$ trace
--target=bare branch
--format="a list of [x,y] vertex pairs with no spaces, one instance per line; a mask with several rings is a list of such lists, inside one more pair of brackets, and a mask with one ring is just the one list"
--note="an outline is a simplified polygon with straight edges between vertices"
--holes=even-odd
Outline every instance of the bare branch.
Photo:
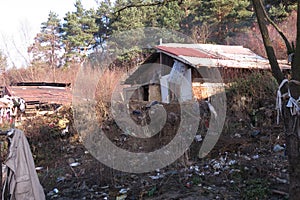
[[269,34],[267,27],[267,25],[266,25],[268,21],[266,15],[265,16],[265,11],[262,3],[261,0],[252,0],[255,11],[257,17],[258,25],[259,25],[264,44],[268,59],[269,59],[270,64],[272,71],[272,72],[278,83],[281,83],[284,78],[284,76],[280,69],[271,40]]
[[5,50],[4,50],[6,55],[13,67],[16,67],[16,63],[15,63],[13,58],[11,54],[9,49],[10,49],[8,42],[9,40],[10,42],[10,40],[6,34],[5,36],[2,32],[1,37],[2,35],[2,41],[1,41],[5,48]]
[[[265,9],[263,9],[264,13],[265,16],[267,21],[273,26],[282,38],[284,40],[287,50],[287,55],[289,55],[295,51],[292,47],[291,43],[289,42],[287,38],[279,27],[275,24],[273,20],[271,19],[270,18],[266,12]],[[263,3],[260,1],[261,4]],[[262,6],[263,6],[263,5],[260,5]]]

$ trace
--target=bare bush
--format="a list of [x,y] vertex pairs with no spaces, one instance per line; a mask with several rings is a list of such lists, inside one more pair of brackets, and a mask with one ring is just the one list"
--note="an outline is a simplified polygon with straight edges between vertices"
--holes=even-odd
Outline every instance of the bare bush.
[[106,69],[101,73],[101,77],[97,86],[96,94],[97,106],[97,111],[98,117],[102,120],[110,115],[109,110],[111,99],[113,93],[115,88],[119,85],[122,78],[126,73],[126,69],[124,67],[123,69],[119,68],[116,68],[112,69]]
[[214,25],[210,25],[206,23],[202,24],[204,25],[198,26],[194,26],[192,29],[192,39],[198,43],[207,43],[207,41],[212,34],[213,30],[212,27]]
[[[20,69],[13,68],[9,70],[8,70],[4,73],[6,85],[10,85],[19,82],[59,82],[75,84],[74,83],[79,67],[79,65],[74,65],[70,67],[66,68],[58,68],[55,73],[55,75],[51,74],[54,72],[51,69],[42,65],[37,65],[39,66],[32,66],[25,68],[18,68]],[[53,76],[55,76],[55,81],[53,81]]]

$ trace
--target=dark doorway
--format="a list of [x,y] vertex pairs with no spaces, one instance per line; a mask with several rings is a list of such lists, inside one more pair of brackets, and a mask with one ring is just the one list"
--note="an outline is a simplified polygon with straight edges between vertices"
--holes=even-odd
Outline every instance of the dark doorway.
[[149,85],[145,85],[144,87],[143,85],[143,101],[149,101]]

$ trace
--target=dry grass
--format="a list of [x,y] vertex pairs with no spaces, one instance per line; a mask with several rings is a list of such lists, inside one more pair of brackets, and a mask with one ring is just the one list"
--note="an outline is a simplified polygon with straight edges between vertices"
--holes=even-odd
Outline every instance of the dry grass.
[[119,84],[122,80],[122,77],[126,74],[125,69],[106,69],[101,73],[101,77],[97,86],[96,92],[97,108],[97,112],[98,116],[100,119],[100,121],[110,116],[110,111],[109,111],[112,95],[116,87],[123,87]]
[[[109,110],[111,99],[112,94],[116,86],[121,87],[120,82],[123,76],[126,75],[128,68],[124,67],[104,68],[101,66],[92,66],[88,64],[81,67],[80,64],[74,64],[67,68],[59,68],[54,71],[51,69],[41,65],[39,66],[33,66],[25,68],[20,68],[18,69],[14,68],[6,71],[1,77],[2,85],[10,85],[19,82],[54,82],[71,83],[71,87],[77,87],[83,84],[85,88],[79,88],[80,92],[80,95],[91,97],[94,96],[97,103],[96,111],[101,120],[109,115]],[[80,69],[81,73],[79,74]]]
[[80,66],[76,64],[68,68],[59,68],[55,70],[55,73],[53,70],[46,67],[40,66],[33,66],[26,68],[22,68],[16,69],[14,68],[6,71],[3,75],[3,79],[5,80],[5,84],[8,85],[13,84],[19,82],[58,82],[69,83],[73,84],[75,80],[79,67]]

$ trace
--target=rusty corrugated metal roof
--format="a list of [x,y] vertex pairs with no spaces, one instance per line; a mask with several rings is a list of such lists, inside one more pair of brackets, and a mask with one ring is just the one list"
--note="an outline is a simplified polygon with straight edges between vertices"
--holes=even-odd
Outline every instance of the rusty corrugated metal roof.
[[[226,45],[204,44],[193,44],[171,43],[167,43],[156,46],[157,51],[167,54],[175,59],[192,66],[195,67],[207,66],[212,67],[229,67],[233,68],[266,69],[270,69],[269,61],[266,59],[256,54],[249,49],[242,46],[232,45]],[[280,67],[283,69],[288,69],[291,67],[289,65],[284,63],[280,63]]]
[[216,59],[217,57],[213,55],[203,51],[200,49],[195,48],[181,47],[175,47],[161,46],[157,46],[156,48],[161,51],[167,52],[177,56],[186,56],[202,58],[214,58]]
[[64,105],[73,103],[72,102],[72,93],[70,88],[68,87],[64,87],[46,86],[48,85],[42,86],[34,86],[30,85],[32,86],[11,86],[7,87],[9,94],[13,96],[17,96],[22,98],[27,102],[36,102],[52,104],[62,104]]
[[[129,76],[124,82],[124,84],[144,84],[149,83],[153,76],[154,72],[158,71],[159,66],[153,64],[153,66],[150,64],[153,62],[159,57],[158,53],[162,53],[170,57],[188,65],[196,68],[205,67],[221,67],[228,68],[251,69],[263,69],[270,70],[270,65],[268,60],[256,54],[249,49],[242,46],[232,45],[199,44],[165,43],[167,44],[162,44],[155,47],[157,49],[157,53],[152,54],[151,59],[145,61],[143,65],[137,66]],[[290,69],[290,66],[284,61],[279,61],[281,69]]]

